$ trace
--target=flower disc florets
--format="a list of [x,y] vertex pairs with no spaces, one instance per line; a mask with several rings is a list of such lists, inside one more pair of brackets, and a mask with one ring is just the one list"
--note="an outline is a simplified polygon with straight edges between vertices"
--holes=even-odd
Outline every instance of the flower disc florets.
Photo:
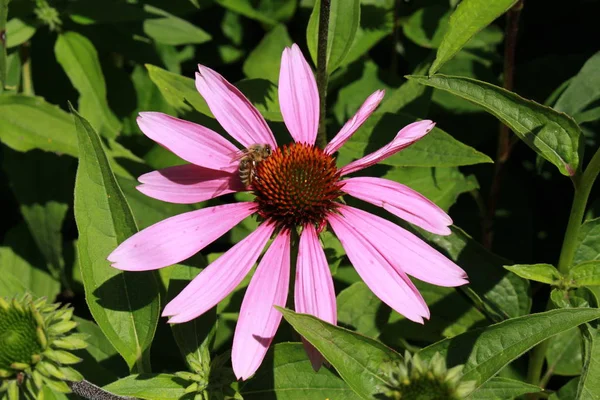
[[281,227],[292,229],[298,226],[304,226],[308,224],[321,225],[328,214],[336,209],[337,204],[334,200],[342,194],[341,190],[340,173],[335,164],[335,159],[319,148],[301,143],[295,143],[276,148],[271,155],[257,166],[256,177],[252,184],[258,207],[258,212],[262,217],[271,221]]

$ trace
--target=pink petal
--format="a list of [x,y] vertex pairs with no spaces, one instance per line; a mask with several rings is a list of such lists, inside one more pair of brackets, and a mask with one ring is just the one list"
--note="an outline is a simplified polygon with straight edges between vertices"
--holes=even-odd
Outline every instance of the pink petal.
[[312,145],[316,139],[319,121],[319,96],[315,79],[312,71],[297,45],[293,44],[291,48],[283,49],[279,81],[279,102],[285,124],[295,141]]
[[382,100],[385,94],[384,90],[378,90],[368,97],[353,117],[349,120],[346,123],[335,137],[327,145],[324,150],[326,154],[333,154],[353,135],[375,110]]
[[403,271],[420,280],[440,286],[451,287],[460,286],[468,283],[466,272],[460,267],[413,234],[385,219],[359,209],[343,205],[340,210],[345,219],[367,238],[390,262],[397,271]]
[[431,131],[436,124],[429,120],[423,120],[408,125],[402,129],[390,143],[378,150],[370,154],[350,163],[341,169],[341,176],[346,175],[368,167],[374,165],[387,158],[417,141],[430,131]]
[[[427,305],[417,289],[404,272],[392,266],[387,255],[383,255],[359,230],[355,228],[353,219],[335,214],[331,214],[327,219],[345,250],[348,257],[358,273],[370,289],[385,303],[396,311],[414,322],[423,323],[423,318],[429,318],[430,314]],[[378,236],[375,240],[381,240]]]
[[258,228],[212,263],[197,276],[170,302],[165,306],[162,316],[172,316],[168,323],[180,323],[189,321],[197,317],[213,307],[238,286],[256,262],[266,244],[274,230],[274,226],[270,224],[261,224]]
[[151,139],[160,144],[188,162],[208,168],[232,171],[237,170],[237,164],[232,163],[232,157],[239,149],[219,134],[205,127],[158,112],[142,112],[136,120],[143,133]]
[[246,148],[253,144],[268,144],[275,148],[277,143],[270,129],[261,114],[237,88],[232,85],[218,73],[207,67],[198,65],[200,73],[196,73],[196,87],[207,103],[212,113],[224,129],[234,138]]
[[172,203],[187,204],[197,203],[226,194],[246,190],[237,173],[215,170],[189,164],[187,165],[176,166],[144,174],[137,179],[143,184],[136,187],[138,190],[148,196],[156,199]]
[[282,318],[282,314],[276,310],[274,306],[285,306],[288,293],[290,273],[290,235],[288,231],[282,231],[274,240],[259,264],[244,297],[235,331],[232,352],[232,364],[234,373],[238,379],[246,380],[255,373],[263,360]]
[[383,208],[393,214],[430,232],[442,235],[449,235],[451,232],[448,226],[452,224],[452,219],[439,207],[416,191],[402,184],[386,179],[370,177],[357,177],[344,180],[343,191],[355,197]]
[[[336,300],[332,278],[325,255],[314,226],[307,224],[302,232],[299,245],[294,295],[296,312],[310,314],[332,324],[337,324]],[[314,369],[318,370],[323,362],[324,358],[309,342],[303,341]]]
[[252,202],[241,202],[202,209],[181,214],[161,221],[133,235],[118,246],[107,258],[115,268],[123,270],[134,271],[152,270],[168,266],[187,259],[221,236],[256,210],[256,204]]

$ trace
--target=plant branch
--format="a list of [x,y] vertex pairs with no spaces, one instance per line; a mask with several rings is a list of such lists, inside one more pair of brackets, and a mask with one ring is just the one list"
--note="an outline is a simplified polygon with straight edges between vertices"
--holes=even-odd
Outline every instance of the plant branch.
[[327,145],[326,128],[326,102],[328,81],[327,64],[327,50],[330,9],[331,0],[320,0],[320,7],[317,52],[317,74],[316,78],[319,97],[319,123],[316,143],[318,147],[323,148]]
[[[499,198],[504,167],[510,156],[512,148],[510,137],[510,131],[507,125],[501,123],[499,132],[497,154],[494,166],[494,171],[488,201],[487,213],[482,224],[482,238],[483,244],[486,248],[491,249],[493,240],[493,225],[498,199]],[[524,0],[519,0],[507,13],[506,29],[505,31],[506,39],[504,53],[504,78],[503,87],[509,91],[513,91],[515,68],[515,54],[520,15],[523,7]]]

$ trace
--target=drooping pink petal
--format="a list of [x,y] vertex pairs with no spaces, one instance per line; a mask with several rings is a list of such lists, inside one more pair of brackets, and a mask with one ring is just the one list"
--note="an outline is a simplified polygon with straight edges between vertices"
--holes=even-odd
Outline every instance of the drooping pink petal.
[[162,316],[172,316],[168,323],[180,323],[189,321],[199,316],[214,306],[223,299],[234,289],[238,286],[256,262],[266,244],[274,230],[274,225],[263,223],[257,229],[235,245],[206,268],[185,287],[175,298],[168,303],[163,311]]
[[386,257],[397,271],[403,271],[420,280],[440,286],[451,287],[460,286],[468,283],[468,278],[464,270],[419,238],[397,225],[385,219],[362,210],[347,206],[341,206],[340,211],[347,221],[360,232]]
[[417,141],[430,131],[432,130],[435,124],[429,120],[423,120],[408,125],[402,129],[390,143],[378,150],[370,154],[352,162],[341,169],[341,176],[346,175],[368,167],[374,165],[387,158]]
[[221,236],[245,218],[253,213],[256,208],[256,203],[250,202],[242,202],[211,207],[185,213],[161,221],[133,235],[118,246],[107,258],[115,268],[130,271],[140,271],[157,269],[178,263],[190,257]]
[[382,301],[396,311],[414,322],[423,323],[423,318],[429,318],[430,314],[427,305],[417,289],[405,273],[392,266],[387,256],[383,254],[355,227],[352,219],[336,214],[331,214],[327,219],[344,248],[348,257],[356,270],[366,284]]
[[232,157],[239,149],[219,134],[205,127],[158,112],[141,112],[136,120],[143,133],[151,139],[160,144],[188,162],[208,168],[220,170],[233,171],[237,170],[237,164],[232,162]]
[[334,154],[358,129],[368,118],[375,110],[384,97],[385,93],[384,90],[378,90],[369,96],[361,106],[354,116],[349,120],[346,123],[338,133],[327,145],[323,151],[327,154]]
[[440,208],[434,203],[416,191],[402,184],[386,179],[371,177],[357,177],[344,180],[343,191],[355,197],[378,206],[397,216],[430,232],[442,235],[449,235],[452,231],[447,227],[452,224],[452,219]]
[[199,73],[196,73],[196,87],[207,103],[212,113],[224,129],[234,138],[246,148],[253,144],[268,144],[275,148],[276,141],[269,127],[260,113],[241,92],[218,73],[207,67],[199,65]]
[[244,297],[234,335],[232,351],[232,364],[234,373],[238,379],[246,380],[255,373],[263,360],[282,318],[282,314],[274,308],[274,305],[284,307],[287,299],[290,274],[290,236],[289,231],[282,231],[274,240],[259,264]]
[[142,184],[136,187],[139,191],[150,197],[167,202],[182,204],[191,204],[211,199],[226,194],[246,190],[237,173],[215,170],[190,164],[171,167],[142,175],[138,179]]
[[319,121],[319,97],[316,82],[312,71],[297,45],[293,44],[291,48],[283,49],[279,81],[279,102],[285,125],[296,142],[306,143],[311,145],[315,143]]
[[[337,324],[336,298],[332,278],[325,255],[314,226],[309,224],[305,226],[300,238],[296,271],[294,300],[296,312],[310,314],[332,324]],[[307,341],[303,340],[304,345],[314,369],[318,370],[324,361],[323,356]]]

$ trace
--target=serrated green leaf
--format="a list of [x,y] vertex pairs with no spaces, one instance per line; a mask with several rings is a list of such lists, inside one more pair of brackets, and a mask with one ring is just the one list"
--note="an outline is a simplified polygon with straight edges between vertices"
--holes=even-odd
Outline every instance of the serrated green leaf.
[[92,126],[104,136],[112,138],[116,137],[119,133],[121,126],[119,121],[110,109],[107,100],[105,82],[97,52],[92,43],[85,37],[75,32],[67,32],[59,35],[54,48],[56,58],[74,86],[79,93],[79,112],[91,121]]
[[573,116],[579,122],[582,112],[595,101],[600,98],[600,52],[597,52],[587,60],[579,72],[570,81],[567,87],[555,103],[554,108],[557,110]]
[[600,398],[600,380],[597,378],[600,377],[600,331],[597,324],[593,323],[581,327],[584,340],[583,352],[584,358],[584,362],[575,400],[596,400]]
[[545,264],[519,264],[507,266],[504,266],[504,268],[525,279],[550,284],[557,282],[561,277],[560,272],[553,266],[549,264]]
[[591,261],[587,261],[574,266],[569,270],[567,278],[570,284],[577,286],[600,286],[600,260],[593,260]]
[[6,47],[9,48],[15,47],[27,41],[34,35],[36,31],[35,27],[22,20],[18,18],[11,18],[6,25]]
[[112,393],[123,396],[128,396],[148,400],[177,400],[185,395],[185,387],[189,385],[189,382],[170,374],[141,374],[137,375],[131,375],[105,386],[104,389]]
[[586,221],[580,228],[578,234],[578,243],[573,262],[576,264],[586,261],[596,260],[600,260],[600,217]]
[[77,138],[69,115],[59,108],[46,102],[41,98],[15,94],[0,96],[0,140],[9,147],[15,150],[23,152],[35,149],[77,156]]
[[511,8],[518,0],[498,0],[491,2],[484,0],[463,0],[452,14],[448,22],[448,27],[440,44],[435,58],[428,75],[432,75],[440,69],[442,65],[452,58],[460,49],[466,45],[473,36]]
[[544,390],[537,386],[513,379],[498,377],[494,377],[487,382],[471,395],[466,400],[512,400],[525,394],[542,392]]
[[279,79],[279,73],[282,53],[284,48],[292,45],[292,41],[286,29],[285,25],[279,24],[271,30],[267,32],[256,48],[251,51],[243,65],[243,72],[249,78],[257,78],[266,79],[276,84]]
[[[330,12],[327,41],[326,68],[328,74],[330,74],[340,66],[349,52],[351,48],[360,23],[360,13],[361,9],[359,0],[332,0],[330,4]],[[310,54],[315,65],[317,65],[317,49],[320,13],[321,1],[317,0],[314,5],[307,27],[307,43]]]
[[401,356],[390,348],[375,340],[348,330],[327,323],[307,314],[298,314],[286,309],[276,307],[290,324],[324,356],[327,361],[333,365],[344,380],[359,396],[365,399],[369,399],[382,392],[386,384],[391,384],[380,370],[383,363],[402,360]]
[[318,372],[314,371],[301,343],[278,343],[268,352],[262,366],[253,378],[241,386],[240,393],[245,400],[261,400],[272,396],[282,400],[322,400],[328,398],[332,400],[354,400],[360,398],[352,391],[348,385],[331,371],[326,368],[321,368]]
[[448,368],[464,363],[461,380],[468,381],[475,381],[477,389],[501,370],[506,365],[539,343],[557,334],[592,320],[600,318],[600,310],[585,308],[573,308],[556,310],[510,319],[482,329],[473,330],[449,339],[444,340],[421,350],[418,354],[425,359],[430,359],[437,351],[445,357]]
[[212,38],[210,34],[189,22],[156,7],[145,5],[144,10],[161,18],[153,18],[145,19],[143,23],[144,32],[156,42],[170,45],[201,44],[211,40]]
[[79,263],[85,287],[87,303],[94,318],[108,339],[124,358],[130,367],[142,371],[147,370],[149,366],[149,350],[158,321],[160,304],[157,280],[154,272],[125,272],[112,268],[106,258],[118,245],[137,231],[133,217],[121,190],[116,181],[99,137],[87,121],[73,111],[80,145],[80,158],[75,187],[75,217],[79,232],[78,249]]
[[564,114],[526,99],[506,90],[488,83],[473,79],[454,76],[436,75],[430,77],[418,76],[411,76],[407,77],[425,85],[444,90],[481,106],[509,127],[529,146],[547,160],[556,165],[561,173],[568,176],[574,175],[578,168],[580,160],[579,151],[579,143],[580,129],[572,118]]

